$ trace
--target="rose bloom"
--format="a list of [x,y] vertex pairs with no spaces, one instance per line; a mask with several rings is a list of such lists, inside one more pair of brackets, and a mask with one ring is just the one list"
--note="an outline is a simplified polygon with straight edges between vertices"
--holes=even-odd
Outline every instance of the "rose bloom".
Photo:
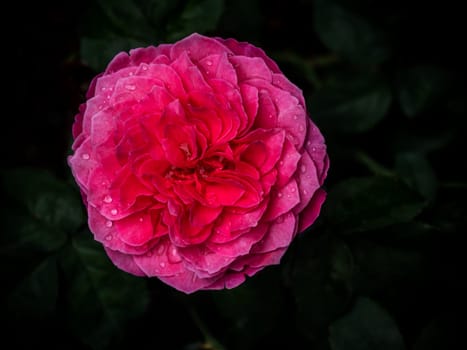
[[283,75],[277,65],[260,49],[250,44],[193,34],[176,43],[136,49],[116,55],[103,72],[94,78],[87,93],[87,101],[81,105],[73,126],[73,153],[67,161],[80,188],[87,209],[89,228],[117,267],[133,275],[155,277],[177,289],[188,293],[205,289],[233,288],[268,265],[278,264],[294,237],[313,223],[325,198],[325,193],[321,188],[328,169],[328,160],[325,143],[318,129],[308,117],[302,92]]

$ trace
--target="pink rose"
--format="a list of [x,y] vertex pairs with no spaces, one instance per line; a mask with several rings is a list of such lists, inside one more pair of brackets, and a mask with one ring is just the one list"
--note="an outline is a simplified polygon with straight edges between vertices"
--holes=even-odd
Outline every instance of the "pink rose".
[[89,226],[96,240],[102,243],[109,257],[117,267],[134,275],[156,277],[177,289],[189,293],[203,289],[233,288],[268,265],[277,264],[295,236],[314,223],[326,194],[321,188],[328,169],[328,159],[323,137],[307,115],[302,92],[283,75],[276,64],[260,49],[249,44],[194,34],[176,43],[131,50],[129,54],[120,52],[102,73],[93,80],[73,126],[74,154],[67,159],[82,193],[89,217]]

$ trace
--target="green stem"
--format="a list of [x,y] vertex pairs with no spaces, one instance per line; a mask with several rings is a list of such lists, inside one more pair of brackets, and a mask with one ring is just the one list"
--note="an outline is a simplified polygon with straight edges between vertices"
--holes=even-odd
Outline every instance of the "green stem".
[[203,335],[205,339],[205,343],[203,347],[204,349],[209,350],[226,350],[225,347],[220,344],[212,335],[208,329],[206,325],[201,319],[195,309],[191,306],[190,305],[188,309],[189,311],[191,316],[194,322],[200,331]]
[[375,175],[386,176],[391,177],[395,176],[395,173],[387,168],[380,164],[369,156],[369,155],[362,151],[356,151],[354,154],[355,159],[363,165],[371,172]]

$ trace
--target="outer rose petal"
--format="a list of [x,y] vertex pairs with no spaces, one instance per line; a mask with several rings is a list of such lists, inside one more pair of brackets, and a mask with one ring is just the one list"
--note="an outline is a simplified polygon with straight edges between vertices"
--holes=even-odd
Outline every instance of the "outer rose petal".
[[68,160],[89,215],[89,226],[96,240],[102,243],[109,257],[117,267],[133,275],[155,277],[183,292],[190,293],[203,289],[234,288],[268,265],[278,264],[294,237],[315,222],[326,195],[321,188],[327,174],[329,162],[323,137],[308,116],[302,91],[285,77],[276,64],[260,48],[231,39],[211,38],[194,33],[176,43],[135,49],[117,54],[104,71],[93,79],[86,95],[87,101],[80,106],[73,127],[73,153]]

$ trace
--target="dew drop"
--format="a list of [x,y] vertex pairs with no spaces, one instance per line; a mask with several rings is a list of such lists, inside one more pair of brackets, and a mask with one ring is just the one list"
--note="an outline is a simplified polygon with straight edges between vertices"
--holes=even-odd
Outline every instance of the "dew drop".
[[212,61],[208,61],[210,60],[206,61],[206,63],[208,66],[212,66],[213,62],[212,64]]
[[158,255],[162,255],[164,253],[165,249],[165,245],[166,244],[162,243],[157,247],[156,254]]
[[153,255],[152,251],[148,251],[146,254],[147,257],[151,257]]
[[268,118],[272,119],[274,117],[272,116],[274,115],[270,114],[269,113]]
[[101,91],[106,91],[106,87],[103,86],[101,89]]
[[312,152],[315,152],[316,150],[316,148],[314,147],[312,147]]
[[112,215],[116,215],[118,213],[117,209],[112,209],[111,212]]
[[297,190],[293,187],[291,189],[292,194],[293,193]]
[[139,222],[143,222],[143,217],[140,217],[139,220]]
[[86,160],[90,159],[90,155],[87,153],[85,153],[81,155],[82,159]]
[[98,108],[100,110],[104,109],[103,108],[103,105],[99,105]]
[[295,114],[293,117],[294,120],[297,120],[298,118],[297,114],[296,116]]
[[279,164],[281,166],[283,166],[284,162],[282,161],[280,161]]
[[132,84],[129,84],[125,85],[125,88],[130,91],[132,91],[136,90],[136,86]]
[[303,194],[306,195],[309,193],[305,190],[303,190]]
[[302,165],[300,169],[302,173],[305,173],[306,172],[306,168],[305,165]]
[[305,126],[300,125],[299,127],[299,131],[303,132],[305,130],[304,127]]
[[176,247],[172,247],[169,252],[168,257],[169,261],[173,263],[177,263],[181,261],[182,260],[178,252]]
[[107,220],[109,221],[106,221],[105,226],[109,228],[113,226],[113,222],[111,220]]
[[164,263],[166,262],[160,262],[159,266],[160,265],[163,269],[164,268],[166,264]]
[[133,76],[134,74],[134,72],[129,72],[129,76]]
[[277,195],[280,199],[283,195],[280,191]]
[[148,69],[147,65],[144,65],[141,67],[143,71],[147,71]]
[[109,241],[113,239],[111,238],[113,238],[111,234],[109,234],[105,236],[105,240]]
[[305,145],[310,146],[311,145],[311,141],[307,141],[307,144]]
[[[106,195],[103,200],[104,202],[109,204],[110,203],[113,201],[112,197],[108,195]],[[113,211],[112,209],[112,213],[113,215]]]

